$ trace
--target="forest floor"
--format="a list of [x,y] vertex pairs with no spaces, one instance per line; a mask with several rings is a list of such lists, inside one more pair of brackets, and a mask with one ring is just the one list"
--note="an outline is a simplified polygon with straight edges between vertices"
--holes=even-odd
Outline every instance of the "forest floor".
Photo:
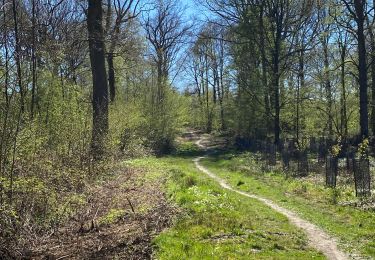
[[50,234],[34,239],[28,258],[35,259],[293,259],[375,259],[375,215],[373,211],[338,203],[340,194],[311,183],[309,179],[291,179],[280,173],[263,173],[255,166],[256,162],[249,159],[251,155],[233,151],[224,137],[215,137],[191,131],[178,138],[178,149],[173,155],[162,157],[150,156],[121,162],[119,170],[92,186],[87,192],[85,206],[67,224]]
[[28,259],[146,259],[150,259],[152,254],[152,239],[165,228],[169,226],[173,215],[177,214],[177,208],[168,203],[162,188],[164,179],[154,178],[148,172],[123,165],[119,171],[103,180],[99,181],[88,190],[85,195],[86,201],[85,206],[71,219],[64,225],[54,232],[34,239],[29,252],[24,258]]

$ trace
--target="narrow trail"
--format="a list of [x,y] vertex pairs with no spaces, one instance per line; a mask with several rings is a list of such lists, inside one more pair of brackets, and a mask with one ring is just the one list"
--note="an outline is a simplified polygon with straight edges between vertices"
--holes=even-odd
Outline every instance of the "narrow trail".
[[[303,230],[306,234],[309,240],[311,246],[316,249],[323,253],[328,259],[335,260],[344,260],[349,258],[345,253],[339,250],[337,244],[336,239],[330,236],[321,229],[315,225],[299,217],[297,214],[278,205],[272,201],[259,196],[240,191],[233,188],[224,180],[220,178],[212,172],[200,164],[200,161],[207,157],[203,156],[204,157],[198,157],[193,160],[197,168],[202,172],[206,174],[220,184],[222,188],[235,192],[249,198],[255,199],[262,202],[271,208],[287,217],[289,221],[299,228]],[[207,150],[206,146],[202,144],[203,139],[199,139],[196,143],[201,149]]]

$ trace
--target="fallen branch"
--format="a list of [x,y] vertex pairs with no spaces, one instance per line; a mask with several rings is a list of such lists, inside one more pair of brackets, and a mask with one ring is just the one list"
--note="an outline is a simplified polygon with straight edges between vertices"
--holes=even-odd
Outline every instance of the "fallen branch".
[[133,213],[135,213],[134,207],[133,206],[130,200],[128,199],[130,198],[126,198],[130,206]]

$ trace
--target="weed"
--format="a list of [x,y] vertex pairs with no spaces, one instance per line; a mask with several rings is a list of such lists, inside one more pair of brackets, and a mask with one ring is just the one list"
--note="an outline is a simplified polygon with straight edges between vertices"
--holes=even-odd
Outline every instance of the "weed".
[[244,182],[240,180],[239,182],[238,180],[237,186],[242,186],[240,185],[246,184]]
[[337,205],[339,200],[341,196],[341,191],[339,189],[335,188],[331,188],[330,191],[330,201],[333,205]]
[[119,209],[111,209],[106,215],[99,218],[98,223],[101,225],[109,225],[117,222],[122,218],[123,218],[125,214],[125,210]]

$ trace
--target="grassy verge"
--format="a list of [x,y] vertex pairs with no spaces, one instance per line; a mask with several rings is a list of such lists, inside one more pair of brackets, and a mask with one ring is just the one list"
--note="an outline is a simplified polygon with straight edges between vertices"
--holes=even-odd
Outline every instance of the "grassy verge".
[[323,255],[308,246],[306,237],[301,231],[290,224],[286,218],[255,200],[245,198],[235,193],[223,190],[215,182],[196,170],[192,161],[192,155],[200,154],[192,147],[186,145],[186,148],[194,151],[184,151],[174,156],[163,158],[148,158],[136,160],[129,162],[133,167],[140,167],[148,171],[150,178],[166,178],[166,192],[171,201],[179,205],[182,211],[172,227],[154,239],[156,251],[155,255],[156,259],[312,259],[324,259]]
[[281,173],[270,172],[262,173],[257,163],[252,154],[228,154],[218,154],[209,158],[204,160],[203,164],[219,176],[227,180],[232,186],[244,191],[262,196],[271,199],[280,205],[290,209],[298,213],[304,218],[321,227],[331,234],[338,238],[345,250],[354,254],[358,252],[364,256],[375,257],[375,211],[367,211],[349,206],[344,206],[337,204],[341,201],[352,198],[352,194],[348,194],[347,189],[327,189],[323,186],[308,179],[299,179],[285,178],[285,175]]

